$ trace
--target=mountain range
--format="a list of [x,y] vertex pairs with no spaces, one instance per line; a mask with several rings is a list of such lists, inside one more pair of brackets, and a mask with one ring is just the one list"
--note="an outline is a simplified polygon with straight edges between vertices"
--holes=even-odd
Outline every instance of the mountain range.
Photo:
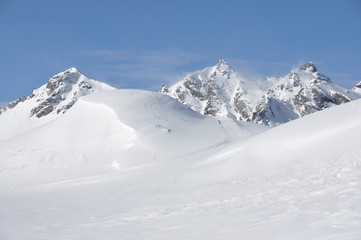
[[218,64],[190,74],[181,81],[169,87],[163,86],[161,92],[174,98],[196,111],[206,115],[229,117],[239,120],[273,126],[281,124],[295,119],[333,106],[338,105],[357,99],[361,98],[360,83],[353,89],[346,89],[332,83],[330,78],[318,72],[317,68],[312,62],[308,62],[297,69],[295,69],[285,76],[280,78],[269,77],[265,80],[247,79],[243,77],[223,60],[219,60]]
[[[75,68],[71,68],[50,78],[45,84],[27,96],[10,103],[0,114],[0,240],[67,239],[145,240],[158,239],[201,239],[228,240],[239,239],[262,240],[290,239],[299,240],[314,239],[359,240],[361,232],[361,99],[352,100],[360,94],[360,83],[352,91],[335,86],[328,78],[318,73],[313,63],[307,63],[281,79],[249,80],[243,78],[223,60],[215,66],[192,74],[179,83],[161,92],[119,89],[86,77]],[[295,98],[306,105],[298,105],[293,102]],[[303,110],[311,113],[299,118]],[[174,99],[177,95],[170,97],[173,91],[182,97]],[[289,115],[297,118],[290,122]],[[253,109],[264,109],[258,113]],[[309,100],[303,98],[303,93]]]
[[[182,80],[169,87],[164,85],[160,92],[173,98],[185,105],[202,114],[220,117],[229,117],[235,120],[245,121],[272,126],[278,125],[333,106],[345,103],[361,98],[361,82],[352,89],[347,89],[333,84],[330,78],[318,72],[314,63],[308,62],[281,78],[269,77],[265,80],[247,79],[243,77],[223,60],[219,60],[215,66],[206,68],[188,75]],[[50,78],[47,84],[33,91],[29,96],[17,99],[9,104],[6,108],[0,109],[0,113],[15,108],[18,104],[26,101],[31,108],[27,110],[30,117],[34,116],[38,118],[50,115],[54,117],[65,112],[82,96],[86,95],[98,89],[115,89],[109,85],[87,78],[75,68],[71,68]]]

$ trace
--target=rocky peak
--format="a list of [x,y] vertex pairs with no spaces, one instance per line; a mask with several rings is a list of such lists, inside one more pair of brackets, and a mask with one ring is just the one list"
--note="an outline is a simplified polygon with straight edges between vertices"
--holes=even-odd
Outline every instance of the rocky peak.
[[232,115],[234,111],[230,103],[235,95],[239,96],[241,91],[240,86],[241,79],[237,72],[230,67],[225,60],[220,59],[215,66],[206,68],[202,70],[192,73],[187,76],[181,81],[168,88],[162,87],[161,92],[170,96],[178,100],[182,103],[189,106],[194,110],[206,115],[221,116],[227,116]]
[[17,108],[18,104],[26,104],[31,109],[29,113],[30,117],[35,117],[40,118],[52,114],[56,115],[64,113],[75,104],[78,99],[82,96],[87,95],[98,89],[101,90],[113,89],[113,88],[103,83],[90,79],[85,76],[77,69],[73,67],[55,75],[48,80],[48,82],[39,88],[32,91],[30,95],[26,97],[20,98],[8,104],[7,108],[0,111],[0,113]]
[[235,72],[225,60],[221,59],[219,59],[217,65],[213,68],[215,69],[213,75],[221,74],[223,76],[227,77],[229,80],[231,72],[232,73]]
[[47,84],[45,85],[45,89],[41,88],[34,91],[31,96],[37,98],[36,102],[39,102],[40,104],[32,109],[30,116],[35,116],[39,118],[47,115],[54,111],[58,114],[63,113],[72,106],[76,102],[78,98],[84,95],[91,93],[93,89],[88,79],[75,68],[74,67],[68,69],[65,71],[55,75],[49,79]]
[[298,69],[300,70],[307,71],[305,72],[313,73],[317,72],[317,69],[314,63],[310,62],[308,62],[304,64]]
[[[288,78],[294,82],[298,82],[302,84],[301,81],[306,80],[305,84],[325,82],[330,84],[332,83],[330,78],[324,75],[319,73],[315,64],[311,62],[308,62],[304,64],[298,69],[293,71],[292,70],[290,74],[288,74],[286,78]],[[298,78],[299,80],[296,79]]]
[[267,78],[267,81],[251,81],[240,77],[237,72],[230,67],[224,60],[219,60],[219,62],[214,66],[191,74],[181,81],[168,88],[163,87],[161,92],[179,100],[180,102],[205,115],[220,116],[227,116],[240,120],[269,125],[275,125],[283,123],[332,106],[341,104],[361,97],[361,83],[354,88],[360,91],[349,91],[341,87],[334,85],[329,78],[319,73],[316,67],[311,61],[304,64],[298,69],[292,71],[284,77],[280,78]]
[[65,88],[70,87],[78,82],[79,78],[83,75],[75,68],[70,68],[65,71],[53,76],[53,77],[49,79],[47,85],[46,83],[47,94],[50,95],[56,91],[60,92],[65,90]]
[[216,65],[216,69],[220,71],[229,71],[230,69],[230,67],[226,61],[222,59],[219,59],[217,64]]

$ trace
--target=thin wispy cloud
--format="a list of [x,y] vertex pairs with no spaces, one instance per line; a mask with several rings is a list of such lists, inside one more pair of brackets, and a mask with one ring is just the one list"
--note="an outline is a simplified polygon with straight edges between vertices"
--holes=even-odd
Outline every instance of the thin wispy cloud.
[[159,89],[163,83],[168,84],[177,81],[182,77],[190,70],[197,70],[193,68],[199,63],[208,59],[209,57],[200,54],[187,52],[180,50],[149,50],[145,51],[133,50],[89,50],[78,53],[81,55],[96,61],[96,69],[92,70],[94,76],[113,82],[117,87],[124,88],[142,88],[154,90]]

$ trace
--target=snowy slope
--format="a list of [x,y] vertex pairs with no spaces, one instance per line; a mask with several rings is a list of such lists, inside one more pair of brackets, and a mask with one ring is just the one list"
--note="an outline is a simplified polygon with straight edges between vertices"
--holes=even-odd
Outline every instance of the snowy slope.
[[[59,178],[66,179],[71,174],[80,175],[85,168],[84,174],[97,174],[103,171],[119,170],[145,164],[152,164],[156,161],[178,158],[209,149],[224,145],[232,140],[249,137],[254,132],[260,131],[264,128],[250,124],[244,130],[241,125],[229,119],[223,119],[219,120],[201,115],[195,112],[171,98],[159,93],[137,90],[109,90],[107,91],[100,91],[79,99],[73,107],[65,114],[55,119],[12,138],[1,142],[0,151],[4,154],[0,157],[2,164],[1,172],[15,176],[22,175],[20,182],[31,183],[31,178],[35,176],[34,181],[53,181],[48,179]],[[7,122],[12,120],[11,116],[3,115],[2,120]],[[11,180],[18,181],[16,176]],[[30,179],[24,181],[26,175]],[[192,141],[188,140],[192,135]]]
[[[224,240],[243,239],[336,239],[357,240],[361,234],[361,132],[361,99],[321,111],[271,129],[254,123],[236,122],[229,118],[204,116],[164,94],[138,90],[108,90],[81,96],[64,114],[49,113],[55,115],[52,119],[0,141],[0,239],[8,240],[59,239],[220,239]],[[1,115],[0,120],[8,123],[14,118],[9,114],[14,108]],[[25,122],[29,119],[41,120],[46,118],[30,117],[24,114]],[[0,125],[1,131],[6,128]]]
[[[323,161],[332,161],[361,151],[361,133],[359,130],[361,123],[361,100],[355,100],[355,101],[329,109],[315,113],[271,129],[263,133],[241,142],[232,144],[228,147],[210,158],[205,160],[200,166],[213,166],[216,173],[222,173],[221,168],[224,168],[224,173],[220,175],[221,178],[232,179],[232,177],[239,177],[245,174],[262,174],[291,166],[297,164],[318,164]],[[222,167],[217,166],[219,163]]]
[[267,125],[274,126],[333,106],[338,105],[360,98],[361,95],[356,86],[352,91],[347,89],[334,85],[329,78],[319,73],[315,65],[311,62],[306,63],[299,68],[291,71],[288,75],[280,79],[269,77],[265,81],[257,80],[248,80],[242,77],[223,60],[220,60],[216,66],[189,74],[185,79],[168,88],[164,86],[161,92],[174,98],[202,114],[217,116],[227,116],[235,119]]

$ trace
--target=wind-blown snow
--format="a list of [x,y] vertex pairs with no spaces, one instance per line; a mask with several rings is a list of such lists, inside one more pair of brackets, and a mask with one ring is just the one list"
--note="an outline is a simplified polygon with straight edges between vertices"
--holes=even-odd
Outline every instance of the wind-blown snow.
[[[271,129],[260,125],[235,121],[228,118],[204,116],[164,94],[138,90],[108,90],[94,92],[79,98],[70,109],[46,122],[40,118],[32,118],[42,123],[27,126],[12,136],[10,130],[0,139],[0,239],[8,240],[59,239],[223,239],[358,239],[361,235],[361,141],[361,101],[357,100],[313,114]],[[5,132],[11,121],[15,124],[28,123],[29,115],[21,115],[24,111],[16,110],[17,118],[11,114],[13,108],[0,116],[1,132]]]

